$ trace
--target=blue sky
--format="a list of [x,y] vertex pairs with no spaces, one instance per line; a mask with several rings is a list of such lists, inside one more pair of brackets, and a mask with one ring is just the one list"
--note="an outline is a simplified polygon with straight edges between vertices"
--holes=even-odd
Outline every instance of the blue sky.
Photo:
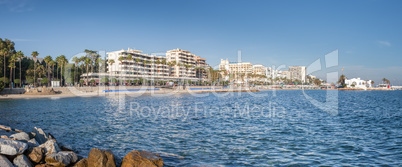
[[339,52],[339,69],[344,67],[344,72],[347,77],[360,77],[364,79],[373,79],[378,83],[381,78],[386,77],[393,83],[397,85],[402,85],[402,37],[402,1],[377,1],[371,0],[357,1],[192,1],[188,0],[178,1],[64,1],[0,0],[0,13],[2,17],[0,24],[0,38],[7,38],[15,41],[17,50],[22,50],[26,55],[35,50],[39,52],[41,57],[49,55],[55,57],[62,54],[70,57],[87,49],[112,51],[121,49],[134,48],[149,53],[157,52],[162,53],[168,50],[178,48],[188,50],[207,59],[208,63],[213,66],[218,65],[221,58],[228,59],[233,61],[237,60],[237,52],[241,49],[243,61],[270,66],[274,65],[278,66],[283,64],[287,66],[298,65],[307,66],[337,48]]

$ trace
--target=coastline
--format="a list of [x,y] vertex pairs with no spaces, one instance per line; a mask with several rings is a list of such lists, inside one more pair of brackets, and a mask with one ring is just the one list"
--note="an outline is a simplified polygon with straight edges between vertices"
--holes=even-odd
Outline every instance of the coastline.
[[[53,88],[60,93],[51,95],[47,94],[43,95],[39,94],[0,94],[0,100],[11,99],[27,99],[50,98],[57,98],[80,97],[96,97],[109,96],[132,95],[136,96],[147,95],[160,95],[187,94],[213,93],[221,93],[244,92],[246,93],[251,92],[269,91],[292,90],[304,90],[300,88],[271,88],[267,87],[259,88],[248,88],[224,89],[220,87],[215,88],[207,87],[200,88],[196,88],[197,90],[184,89],[168,89],[160,88],[157,90],[150,90],[155,88],[153,87],[145,87],[143,91],[128,91],[134,88],[140,88],[138,87],[112,87],[115,88],[110,90],[123,90],[121,91],[109,92],[105,92],[105,90],[109,90],[106,87],[86,87],[82,88],[70,87],[65,87],[61,88]],[[347,88],[341,88],[337,89],[303,89],[306,90],[326,90],[349,91],[391,91],[394,89],[382,89],[374,88],[363,90],[365,89]],[[198,89],[203,89],[199,91]]]

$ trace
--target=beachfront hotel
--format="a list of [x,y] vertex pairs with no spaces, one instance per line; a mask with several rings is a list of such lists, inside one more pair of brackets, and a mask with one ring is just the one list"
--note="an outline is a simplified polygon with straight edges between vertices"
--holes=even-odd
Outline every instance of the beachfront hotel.
[[88,73],[88,80],[87,78],[87,74],[82,74],[81,78],[85,81],[94,79],[96,83],[99,83],[100,79],[106,77],[110,79],[115,78],[118,80],[132,80],[144,78],[148,80],[169,81],[189,80],[190,81],[206,81],[207,78],[205,70],[196,75],[196,67],[201,67],[206,69],[210,66],[206,63],[206,59],[199,56],[197,56],[189,51],[178,49],[170,50],[166,52],[166,57],[142,53],[142,51],[128,48],[127,50],[122,49],[117,51],[107,52],[107,59],[108,65],[107,72],[103,73]]
[[[228,75],[232,74],[236,76],[240,75],[244,75],[244,77],[235,77],[237,83],[240,83],[244,82],[239,80],[245,80],[245,82],[252,81],[267,81],[267,79],[270,75],[271,71],[271,68],[267,67],[264,66],[260,64],[254,65],[252,63],[248,62],[229,62],[228,58],[226,60],[222,59],[219,65],[219,70],[224,71],[228,74],[225,80],[229,80]],[[262,76],[266,76],[266,78],[250,77],[248,76],[251,76],[247,74],[252,74]]]
[[305,81],[306,83],[306,74],[307,70],[305,66],[289,66],[289,71],[288,76],[290,77],[287,77],[293,81],[296,80],[298,80],[304,83]]

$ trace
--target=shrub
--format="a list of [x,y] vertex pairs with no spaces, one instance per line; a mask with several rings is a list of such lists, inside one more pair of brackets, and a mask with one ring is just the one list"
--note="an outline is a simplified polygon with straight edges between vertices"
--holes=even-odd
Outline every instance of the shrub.
[[49,82],[48,79],[49,78],[42,78],[41,83],[43,84],[47,84]]
[[109,81],[109,80],[106,76],[105,78],[101,78],[100,82],[101,81],[103,83],[108,83]]
[[3,81],[0,81],[0,92],[4,89],[5,85]]
[[0,80],[1,82],[2,80],[3,84],[9,84],[10,80],[6,77],[4,81],[4,77],[1,77]]
[[20,79],[16,79],[14,80],[15,84],[20,84],[21,82],[21,80]]

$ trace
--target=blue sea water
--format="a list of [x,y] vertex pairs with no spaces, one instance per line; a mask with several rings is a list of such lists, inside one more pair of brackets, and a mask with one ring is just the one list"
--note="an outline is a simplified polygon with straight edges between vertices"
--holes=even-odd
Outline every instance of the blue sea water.
[[314,90],[304,92],[323,104],[328,99],[326,95],[330,92],[331,96],[337,95],[337,113],[333,115],[312,104],[300,90],[283,90],[281,91],[265,91],[252,94],[244,93],[233,93],[223,97],[212,94],[202,94],[203,98],[188,94],[181,94],[158,97],[147,95],[136,97],[120,97],[116,96],[96,97],[86,97],[0,100],[0,124],[27,131],[31,131],[34,126],[40,127],[55,136],[60,143],[74,149],[82,156],[87,156],[92,147],[112,150],[120,159],[133,150],[146,150],[159,153],[162,157],[166,166],[319,166],[377,166],[381,165],[402,166],[402,91],[332,91]]

